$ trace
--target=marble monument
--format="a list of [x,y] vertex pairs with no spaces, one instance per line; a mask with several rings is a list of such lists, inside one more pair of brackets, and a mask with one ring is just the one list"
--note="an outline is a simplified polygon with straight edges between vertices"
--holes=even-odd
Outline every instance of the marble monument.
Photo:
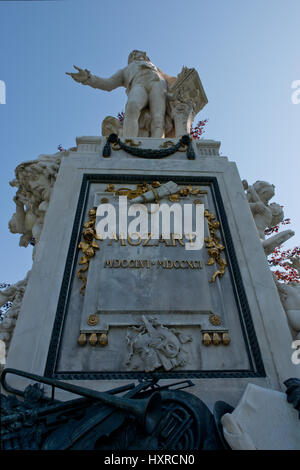
[[[180,379],[192,379],[191,392],[211,408],[217,400],[224,400],[235,407],[251,386],[277,394],[284,391],[283,382],[291,377],[300,378],[300,368],[292,360],[292,342],[299,333],[300,298],[297,286],[276,285],[265,256],[294,234],[288,230],[265,240],[264,230],[283,219],[282,207],[269,202],[274,195],[274,185],[259,180],[251,186],[241,180],[235,163],[219,153],[220,142],[212,140],[194,140],[189,135],[192,119],[208,102],[196,69],[184,67],[177,77],[169,77],[151,63],[145,52],[135,50],[129,55],[128,65],[108,79],[92,75],[89,70],[76,67],[77,72],[68,73],[76,82],[106,91],[124,87],[128,96],[123,123],[110,116],[104,119],[101,136],[76,137],[76,146],[53,155],[41,155],[38,159],[20,164],[16,169],[16,177],[11,184],[17,188],[15,199],[16,211],[9,223],[10,232],[20,234],[20,246],[34,244],[33,265],[25,280],[1,293],[0,302],[13,301],[12,311],[0,327],[0,336],[8,345],[7,366],[101,391],[149,377],[168,384]],[[176,237],[174,227],[168,236],[163,236],[161,219],[157,218],[158,238],[153,238],[150,231],[145,238],[122,232],[120,218],[116,221],[116,233],[107,240],[97,232],[100,209],[108,204],[117,210],[123,196],[127,197],[128,215],[135,201],[143,204],[149,220],[164,207],[171,212],[173,203],[182,211],[186,205],[202,208],[204,237],[203,246],[197,250],[187,250],[188,237]],[[10,382],[17,388],[23,387],[24,379],[16,376]],[[227,421],[227,433],[235,426]]]

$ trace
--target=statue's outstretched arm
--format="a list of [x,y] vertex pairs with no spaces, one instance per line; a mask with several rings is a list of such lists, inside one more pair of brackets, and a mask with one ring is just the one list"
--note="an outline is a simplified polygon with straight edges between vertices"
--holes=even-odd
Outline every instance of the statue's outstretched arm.
[[123,70],[121,69],[109,78],[102,78],[95,75],[91,75],[88,79],[86,84],[94,88],[101,89],[106,91],[110,91],[117,88],[125,85],[124,83]]
[[86,69],[84,70],[76,66],[73,67],[79,72],[75,73],[65,73],[72,77],[76,81],[84,85],[88,85],[94,88],[101,89],[106,91],[110,91],[114,89],[122,86],[126,86],[124,79],[124,69],[122,69],[117,72],[109,78],[102,78],[91,74],[89,70]]

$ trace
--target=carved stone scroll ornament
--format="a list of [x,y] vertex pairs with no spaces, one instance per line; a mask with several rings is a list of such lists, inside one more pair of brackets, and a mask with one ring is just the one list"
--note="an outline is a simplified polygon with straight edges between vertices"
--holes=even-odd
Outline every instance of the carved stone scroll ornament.
[[157,369],[162,369],[169,371],[179,366],[183,366],[189,361],[189,354],[182,345],[192,341],[191,337],[187,336],[180,332],[174,329],[170,329],[160,324],[155,318],[142,316],[143,325],[136,327],[129,327],[127,333],[126,337],[130,352],[126,365],[132,370],[138,370],[147,372],[151,372]]
[[208,101],[203,88],[201,81],[197,72],[194,68],[183,67],[175,82],[168,89],[167,110],[174,122],[176,136],[180,136],[190,132],[190,131],[194,118],[202,108],[206,105]]

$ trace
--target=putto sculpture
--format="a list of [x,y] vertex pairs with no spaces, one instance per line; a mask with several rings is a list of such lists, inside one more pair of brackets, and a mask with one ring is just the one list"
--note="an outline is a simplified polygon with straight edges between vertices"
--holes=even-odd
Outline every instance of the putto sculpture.
[[266,255],[271,254],[275,248],[294,236],[294,232],[291,230],[285,230],[266,239],[265,236],[265,230],[274,226],[283,221],[284,217],[284,213],[281,205],[274,203],[269,204],[269,202],[273,197],[275,193],[275,186],[265,181],[257,181],[252,185],[250,187],[245,179],[243,184],[250,207],[258,233],[260,239]]
[[170,77],[164,73],[152,63],[144,51],[134,50],[129,54],[127,66],[117,72],[109,78],[102,78],[92,74],[88,69],[84,69],[74,66],[76,73],[68,73],[75,81],[101,90],[110,91],[119,87],[125,87],[128,98],[125,111],[123,126],[122,127],[116,118],[108,117],[102,128],[105,135],[108,128],[116,133],[125,137],[147,136],[157,138],[181,136],[189,132],[194,116],[207,104],[207,99],[197,72],[193,69],[183,68],[178,77]]

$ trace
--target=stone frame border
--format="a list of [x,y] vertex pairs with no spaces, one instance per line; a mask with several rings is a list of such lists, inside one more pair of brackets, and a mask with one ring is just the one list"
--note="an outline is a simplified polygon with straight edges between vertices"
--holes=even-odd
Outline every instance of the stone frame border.
[[189,378],[231,378],[266,377],[266,374],[249,307],[228,224],[227,217],[223,204],[217,178],[210,176],[179,176],[163,174],[159,175],[143,175],[143,180],[147,182],[155,181],[159,178],[164,183],[171,179],[178,184],[209,184],[212,189],[212,194],[216,210],[216,217],[221,223],[220,231],[222,235],[229,271],[247,353],[250,365],[250,369],[236,370],[212,370],[165,372],[151,372],[153,373],[116,371],[108,372],[75,372],[71,371],[57,372],[56,367],[59,355],[60,345],[72,282],[74,272],[77,266],[78,251],[77,246],[81,237],[81,229],[85,212],[91,183],[139,183],[142,175],[102,173],[85,173],[83,176],[66,262],[55,318],[44,374],[47,377],[65,380],[101,380],[154,378],[158,379]]

